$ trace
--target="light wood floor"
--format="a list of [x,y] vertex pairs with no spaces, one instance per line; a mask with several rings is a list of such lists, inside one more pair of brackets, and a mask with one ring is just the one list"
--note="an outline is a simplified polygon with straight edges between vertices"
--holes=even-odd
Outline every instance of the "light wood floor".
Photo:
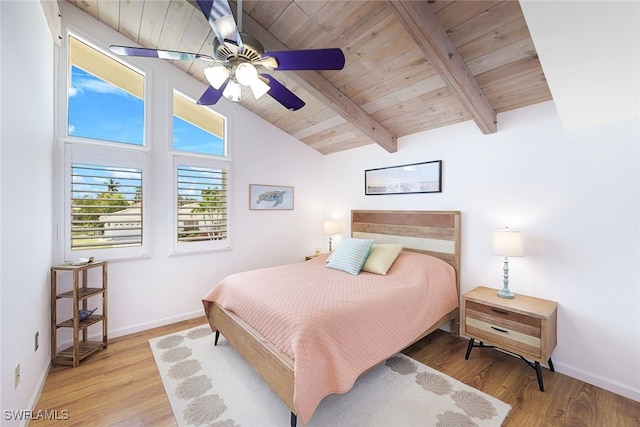
[[[469,361],[464,360],[467,341],[450,335],[442,331],[436,331],[404,352],[410,356],[469,385],[485,392],[511,405],[512,409],[503,426],[512,427],[530,426],[611,427],[640,426],[640,403],[620,396],[561,374],[543,370],[545,392],[539,391],[534,370],[518,358],[492,349],[473,349]],[[183,322],[122,337],[110,341],[108,349],[92,355],[77,368],[53,367],[50,372],[35,410],[68,412],[69,420],[57,422],[34,420],[30,423],[31,427],[56,425],[65,426],[176,426],[175,421],[148,344],[149,339],[206,323],[202,318]],[[282,425],[287,427],[289,420],[285,419]]]

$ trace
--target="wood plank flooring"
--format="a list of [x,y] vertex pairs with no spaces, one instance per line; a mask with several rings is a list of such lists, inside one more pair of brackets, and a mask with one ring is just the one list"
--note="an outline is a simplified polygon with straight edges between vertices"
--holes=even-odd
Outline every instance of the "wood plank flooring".
[[[464,359],[467,341],[450,335],[442,331],[437,331],[404,351],[407,355],[512,405],[512,409],[504,424],[508,427],[537,426],[634,427],[640,425],[640,403],[620,396],[561,374],[543,370],[545,392],[539,391],[534,370],[518,358],[492,349],[474,348],[468,361]],[[97,353],[84,361],[76,368],[52,367],[34,411],[68,411],[68,420],[55,422],[37,419],[30,422],[29,427],[57,425],[64,426],[176,426],[175,421],[148,344],[148,339],[204,324],[204,318],[198,318],[110,340],[108,349]],[[282,425],[288,425],[288,418]]]

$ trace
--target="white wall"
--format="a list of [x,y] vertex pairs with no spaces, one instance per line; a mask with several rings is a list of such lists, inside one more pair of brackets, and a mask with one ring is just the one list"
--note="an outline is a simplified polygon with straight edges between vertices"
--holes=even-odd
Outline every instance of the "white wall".
[[[49,360],[49,270],[53,257],[52,193],[51,188],[53,156],[53,41],[39,2],[2,2],[0,4],[1,80],[0,170],[1,242],[0,275],[1,356],[0,373],[1,382],[0,405],[1,410],[26,410],[35,402],[34,393],[44,379]],[[21,383],[14,389],[14,370],[18,362],[21,366]],[[34,352],[34,336],[36,331],[40,331],[40,349]],[[1,425],[18,425],[18,420],[7,420],[3,411]]]
[[640,2],[624,0],[600,0],[578,1],[556,0],[551,1],[529,0],[520,0],[525,19],[544,70],[546,79],[565,128],[576,129],[637,118],[640,114]]
[[[155,120],[152,132],[154,148],[150,157],[150,256],[144,259],[113,261],[109,263],[109,338],[181,320],[203,315],[201,297],[222,277],[241,270],[303,260],[325,241],[321,233],[324,216],[323,177],[324,157],[236,104],[222,99],[217,109],[229,119],[233,162],[231,172],[232,250],[170,257],[171,202],[170,159],[165,148],[169,146],[165,119]],[[1,311],[2,321],[2,410],[32,409],[49,364],[49,267],[62,256],[55,248],[53,217],[58,216],[59,200],[54,205],[56,149],[57,140],[53,135],[54,47],[39,2],[0,2],[2,21],[2,184],[0,193],[2,205]],[[249,211],[248,183],[294,186],[296,207],[290,211]],[[147,59],[145,66],[153,70],[153,86],[170,92],[168,76],[174,77],[182,90],[197,98],[206,87],[163,61]],[[63,1],[60,6],[64,19],[75,19],[76,29],[94,34],[105,43],[132,43]],[[13,369],[18,362],[22,368],[22,382],[17,390],[13,390]],[[168,111],[168,96],[154,98],[154,107]],[[41,338],[40,351],[33,353],[34,332],[39,330]],[[2,425],[17,425],[19,421],[3,420]]]
[[[552,101],[499,115],[498,134],[484,135],[470,122],[400,138],[397,153],[391,154],[374,145],[326,156],[327,206],[329,211],[343,217],[347,235],[350,209],[414,209],[462,211],[461,287],[464,293],[479,285],[502,288],[502,258],[490,254],[491,231],[507,226],[523,231],[525,258],[510,258],[510,290],[559,302],[558,345],[552,357],[558,371],[640,401],[640,350],[639,193],[639,120],[571,133],[564,131]],[[364,169],[443,159],[443,193],[436,194],[364,196]]]

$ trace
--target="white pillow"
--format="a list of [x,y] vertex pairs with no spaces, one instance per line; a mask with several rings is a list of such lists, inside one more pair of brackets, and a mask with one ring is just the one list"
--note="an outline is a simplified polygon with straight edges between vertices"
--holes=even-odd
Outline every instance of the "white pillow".
[[403,248],[403,244],[374,244],[366,261],[362,269],[364,271],[382,275],[386,275],[388,271],[397,258]]
[[341,242],[337,249],[332,254],[329,261],[326,265],[326,267],[343,271],[353,275],[359,274],[368,256],[373,244],[373,240],[367,239],[358,239],[347,237],[343,237]]

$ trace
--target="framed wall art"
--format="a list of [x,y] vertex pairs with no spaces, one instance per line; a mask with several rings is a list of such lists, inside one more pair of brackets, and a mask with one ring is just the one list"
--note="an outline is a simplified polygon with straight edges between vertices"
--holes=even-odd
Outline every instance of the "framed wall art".
[[286,186],[265,185],[255,184],[249,184],[249,209],[254,210],[293,210],[294,206],[294,187]]
[[411,194],[412,193],[437,193],[442,192],[442,160],[432,161],[395,166],[389,167],[365,170],[365,195]]

